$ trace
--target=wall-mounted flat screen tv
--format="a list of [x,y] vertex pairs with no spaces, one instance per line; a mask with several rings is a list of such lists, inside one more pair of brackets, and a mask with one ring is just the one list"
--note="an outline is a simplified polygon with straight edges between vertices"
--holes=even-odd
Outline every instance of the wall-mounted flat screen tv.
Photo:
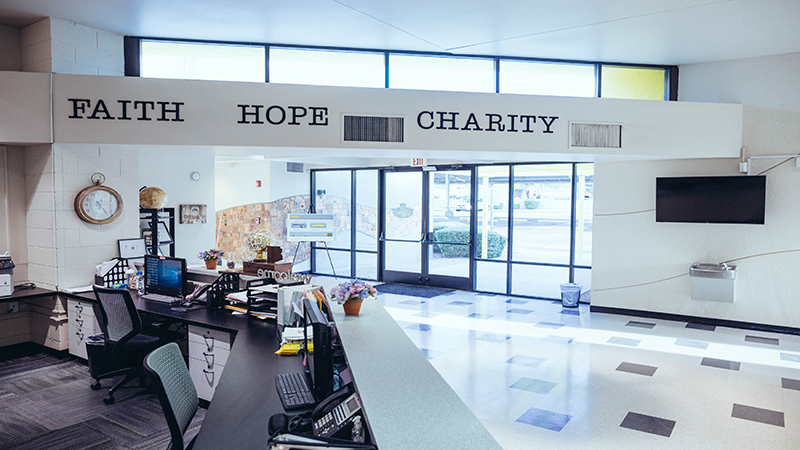
[[673,177],[656,179],[656,222],[751,224],[764,224],[766,199],[766,176],[721,176],[717,177]]

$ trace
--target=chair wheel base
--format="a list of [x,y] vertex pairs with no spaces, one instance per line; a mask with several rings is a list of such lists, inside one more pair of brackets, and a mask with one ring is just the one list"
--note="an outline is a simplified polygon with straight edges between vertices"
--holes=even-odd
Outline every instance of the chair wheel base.
[[115,399],[114,398],[113,396],[110,396],[103,399],[103,402],[108,405],[113,404]]
[[92,390],[94,390],[96,391],[101,389],[102,387],[99,381],[96,381],[95,383],[90,386]]

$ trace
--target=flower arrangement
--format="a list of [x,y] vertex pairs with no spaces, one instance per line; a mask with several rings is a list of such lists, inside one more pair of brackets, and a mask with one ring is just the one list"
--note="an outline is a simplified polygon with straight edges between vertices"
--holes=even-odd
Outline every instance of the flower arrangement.
[[226,253],[222,250],[218,249],[211,249],[209,250],[198,253],[198,258],[205,261],[214,260],[218,260]]
[[363,300],[367,298],[376,298],[378,291],[371,285],[359,280],[355,280],[342,283],[331,290],[331,299],[335,299],[340,305],[350,300]]

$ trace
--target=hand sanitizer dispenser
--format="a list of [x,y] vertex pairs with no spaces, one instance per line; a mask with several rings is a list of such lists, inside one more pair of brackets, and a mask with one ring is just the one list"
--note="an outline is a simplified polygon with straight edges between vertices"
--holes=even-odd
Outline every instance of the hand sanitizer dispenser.
[[719,302],[734,303],[737,272],[736,266],[724,264],[718,264],[698,263],[692,265],[690,269],[691,285],[691,298],[697,300],[714,301]]

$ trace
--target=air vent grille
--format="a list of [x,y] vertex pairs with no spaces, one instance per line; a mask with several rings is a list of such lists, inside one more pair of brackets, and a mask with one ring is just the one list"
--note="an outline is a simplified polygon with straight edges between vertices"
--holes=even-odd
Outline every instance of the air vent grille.
[[622,148],[622,125],[618,124],[602,124],[580,123],[571,123],[570,147],[612,148]]
[[385,142],[400,143],[404,142],[404,117],[380,117],[362,116],[344,115],[344,141],[348,142]]
[[286,164],[286,170],[287,172],[296,173],[303,173],[304,171],[304,163],[288,162]]

